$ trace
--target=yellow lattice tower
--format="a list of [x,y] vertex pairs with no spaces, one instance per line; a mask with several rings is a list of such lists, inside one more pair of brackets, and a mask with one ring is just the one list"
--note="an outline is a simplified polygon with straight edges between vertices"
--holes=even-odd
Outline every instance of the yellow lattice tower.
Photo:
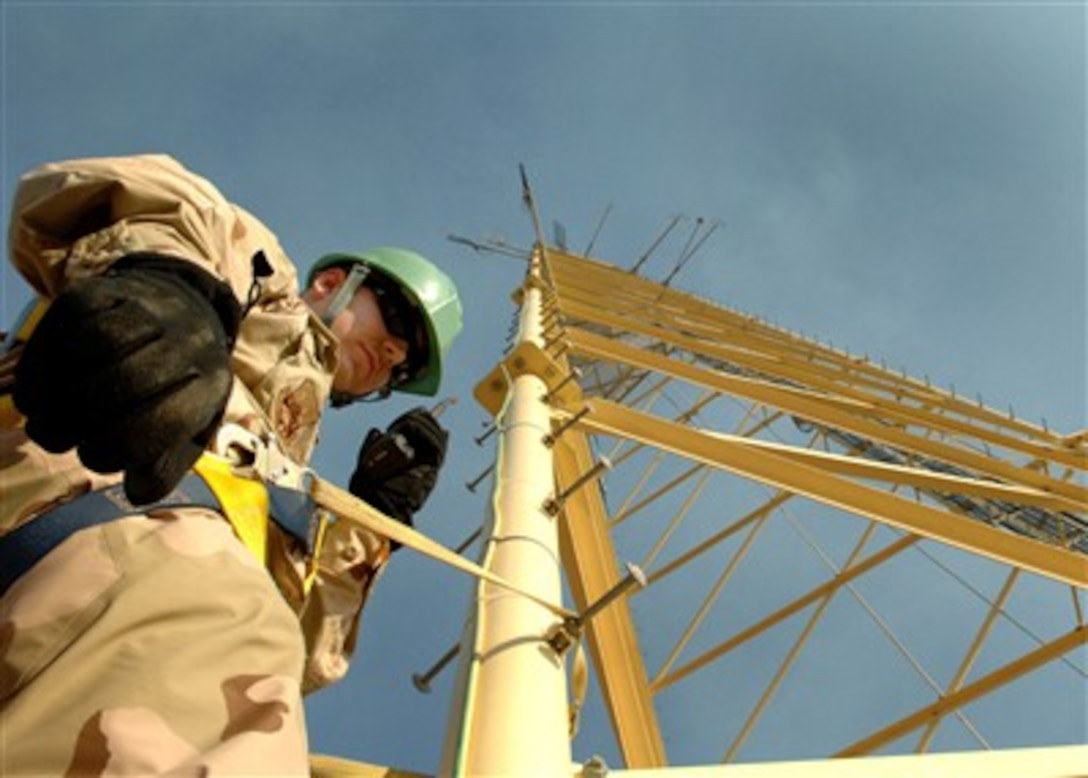
[[[541,296],[537,339],[521,340],[476,394],[500,418],[514,379],[531,374],[542,383],[538,398],[550,412],[556,518],[566,579],[577,611],[584,611],[621,584],[624,560],[639,562],[647,584],[601,609],[583,625],[598,687],[623,759],[630,768],[666,766],[666,718],[680,710],[718,741],[672,762],[736,762],[746,744],[768,729],[782,752],[808,758],[992,747],[971,714],[985,698],[997,698],[1005,716],[1022,719],[1023,738],[997,744],[1022,747],[1080,743],[1067,733],[1035,734],[1018,695],[1006,709],[1000,695],[1050,666],[1064,673],[1064,700],[1044,689],[1035,699],[1041,710],[1083,711],[1086,673],[1072,655],[1088,640],[1081,605],[1088,574],[1085,468],[1086,434],[1061,435],[687,293],[676,291],[606,263],[537,246],[538,269],[524,287]],[[879,642],[891,647],[900,665],[893,672],[921,687],[906,691],[891,676],[859,677]],[[967,592],[970,608],[952,629],[931,599],[952,587]],[[1017,619],[1010,604],[1020,595],[1048,608],[1047,635]],[[836,635],[853,650],[852,666],[821,671],[807,657],[835,655]],[[873,628],[863,636],[845,620],[844,600]],[[784,544],[785,527],[816,562],[815,570]],[[853,715],[845,678],[870,691]],[[844,711],[848,731],[824,721],[831,707]],[[936,669],[927,668],[922,645],[937,641]],[[635,614],[644,601],[659,623],[641,623]],[[828,736],[818,745],[801,736],[806,725]],[[896,624],[895,610],[911,611],[913,624]],[[996,639],[1011,624],[1021,640]],[[1032,753],[1040,775],[1053,773]],[[650,662],[647,635],[658,646]],[[953,729],[944,747],[934,739]]]

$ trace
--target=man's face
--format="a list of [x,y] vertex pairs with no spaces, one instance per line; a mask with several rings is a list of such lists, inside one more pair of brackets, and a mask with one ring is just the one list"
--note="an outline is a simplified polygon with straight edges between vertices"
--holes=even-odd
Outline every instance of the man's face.
[[[395,367],[405,362],[408,351],[408,342],[389,333],[382,318],[373,290],[362,285],[347,306],[332,322],[330,328],[339,340],[337,369],[333,382],[333,390],[358,396],[380,389],[388,383]],[[303,297],[319,316],[347,275],[342,268],[332,267],[319,273]]]

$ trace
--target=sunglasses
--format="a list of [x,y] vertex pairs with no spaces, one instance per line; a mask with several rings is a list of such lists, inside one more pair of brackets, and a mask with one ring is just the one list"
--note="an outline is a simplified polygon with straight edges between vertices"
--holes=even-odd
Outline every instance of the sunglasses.
[[427,361],[427,338],[420,311],[400,290],[397,286],[371,274],[363,283],[373,291],[384,325],[389,334],[405,341],[408,345],[407,359],[401,367],[407,371],[405,378],[412,377]]

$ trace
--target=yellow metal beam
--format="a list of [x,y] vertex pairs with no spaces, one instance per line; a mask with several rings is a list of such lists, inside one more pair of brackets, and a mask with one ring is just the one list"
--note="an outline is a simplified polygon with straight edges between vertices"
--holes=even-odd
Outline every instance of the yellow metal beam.
[[[608,778],[795,778],[800,775],[806,778],[973,778],[977,776],[988,778],[1071,778],[1085,775],[1088,762],[1088,745],[996,750],[992,751],[896,756],[881,756],[844,759],[805,760],[640,770],[608,770]],[[579,770],[574,778],[587,778],[600,775],[599,771]]]
[[[666,752],[653,707],[642,656],[626,599],[621,597],[594,617],[588,625],[588,642],[599,676],[598,680],[625,763],[629,767],[655,767],[667,764]],[[566,501],[560,527],[560,546],[571,591],[579,611],[583,611],[619,582],[616,554],[609,531],[607,517],[597,484],[591,483],[572,494]],[[594,464],[586,436],[577,430],[567,430],[555,445],[555,466],[558,489],[563,492]]]
[[752,522],[757,521],[777,508],[795,495],[785,491],[779,491],[765,503],[749,513],[683,553],[649,575],[649,582],[653,583],[678,569],[700,555],[731,536]]
[[[737,753],[754,728],[795,663],[838,592],[838,588],[828,590],[816,603],[806,622],[777,671],[727,751],[722,761],[727,763],[733,761]],[[845,564],[847,568],[854,564],[877,529],[876,523],[871,523],[856,544]]]
[[714,435],[700,432],[601,400],[594,400],[591,412],[578,422],[580,427],[592,432],[629,437],[755,480],[917,534],[1079,587],[1088,587],[1088,557],[992,527],[955,513],[938,509],[834,475],[775,453]]
[[766,514],[753,524],[735,552],[731,556],[729,561],[707,593],[702,602],[675,645],[670,651],[656,676],[666,674],[684,650],[697,630],[703,622],[723,589],[755,543],[766,524],[770,514]]
[[[870,753],[885,744],[892,742],[935,719],[968,704],[1002,686],[1056,659],[1088,642],[1088,625],[1081,625],[1060,637],[978,679],[974,682],[944,696],[931,705],[921,709],[864,739],[857,742],[837,753],[835,757],[844,757]],[[1081,767],[1088,767],[1087,763]]]
[[593,357],[618,360],[674,376],[698,385],[721,391],[771,406],[806,419],[924,456],[933,458],[1011,483],[1019,483],[1066,498],[1081,510],[1088,502],[1088,488],[1075,483],[1058,480],[1036,470],[1022,467],[975,452],[911,434],[900,427],[868,420],[857,413],[844,410],[833,401],[816,396],[812,393],[713,371],[680,362],[583,331],[570,331],[569,336],[576,351]]
[[1035,506],[1057,511],[1084,511],[1085,503],[1033,488],[989,480],[978,480],[927,469],[910,467],[854,456],[835,454],[716,432],[707,432],[719,438],[730,440],[738,444],[764,449],[797,462],[836,474],[935,491],[1011,502],[1015,504]]
[[335,757],[315,754],[310,757],[311,778],[426,778],[425,774],[400,770],[399,769]]
[[[980,653],[998,617],[1003,611],[1016,582],[1020,575],[1020,570],[1013,568],[1008,575],[998,595],[991,605],[983,622],[944,693],[946,696],[959,690],[965,681]],[[918,752],[926,751],[943,717],[938,715],[928,721],[916,748]]]
[[[812,395],[816,389],[824,402],[840,404],[866,416],[902,425],[915,425],[953,435],[962,435],[1025,454],[1029,457],[1055,461],[1077,469],[1088,467],[1088,451],[1083,446],[1061,445],[1057,435],[1040,433],[1028,425],[1016,423],[995,413],[931,389],[914,388],[904,382],[901,386],[890,384],[882,388],[886,396],[866,390],[854,375],[822,369],[810,360],[791,355],[784,356],[774,353],[761,341],[751,342],[750,332],[729,335],[713,342],[699,340],[684,334],[654,326],[645,319],[623,318],[608,312],[598,305],[568,302],[566,306],[579,317],[618,328],[716,359],[747,367],[762,374],[774,376],[804,389],[774,384],[779,388]],[[605,354],[590,354],[607,358],[608,344],[615,343],[621,350],[661,357],[646,349],[631,346],[571,326],[564,335],[575,346],[585,340],[584,348],[605,346]],[[1013,426],[1017,435],[999,431],[998,420],[1002,420],[1001,428]],[[913,399],[918,405],[904,403],[905,398]],[[966,416],[967,420],[956,418],[951,414]]]
[[[576,311],[589,320],[658,337],[664,335],[660,328],[693,335],[684,342],[683,347],[709,356],[703,346],[733,344],[748,352],[765,355],[771,361],[764,363],[800,366],[805,377],[816,377],[824,382],[865,388],[867,395],[917,403],[922,408],[934,408],[970,419],[973,424],[1005,431],[1001,434],[1022,437],[1052,450],[1070,452],[1083,464],[1088,455],[1086,434],[1063,435],[987,407],[904,374],[895,373],[864,358],[841,351],[680,290],[663,287],[608,264],[553,250],[550,255],[552,270],[568,314],[575,312],[570,306],[589,305]],[[627,325],[654,321],[659,327],[648,332]],[[619,319],[598,318],[607,313],[618,315]],[[935,414],[938,423],[947,417]]]
[[655,694],[695,672],[721,656],[751,640],[806,608],[813,603],[832,593],[911,546],[919,540],[918,536],[912,535],[903,537],[886,547],[862,560],[842,569],[837,575],[785,606],[715,647],[701,654],[670,673],[654,679],[650,688]]

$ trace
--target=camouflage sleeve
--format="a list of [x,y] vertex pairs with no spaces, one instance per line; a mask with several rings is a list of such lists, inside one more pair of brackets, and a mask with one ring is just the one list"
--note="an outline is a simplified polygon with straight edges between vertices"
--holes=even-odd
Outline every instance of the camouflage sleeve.
[[355,649],[363,608],[388,559],[388,542],[378,536],[345,522],[335,522],[329,526],[321,553],[318,575],[300,616],[307,649],[307,664],[303,681],[303,692],[307,694],[336,682],[346,674]]
[[40,295],[52,299],[73,279],[99,273],[123,255],[137,251],[161,253],[192,261],[231,285],[237,297],[244,300],[252,278],[250,263],[255,230],[262,248],[277,261],[283,253],[274,237],[259,222],[229,203],[214,185],[164,155],[85,159],[46,164],[23,175],[15,192],[9,236],[11,261]]

